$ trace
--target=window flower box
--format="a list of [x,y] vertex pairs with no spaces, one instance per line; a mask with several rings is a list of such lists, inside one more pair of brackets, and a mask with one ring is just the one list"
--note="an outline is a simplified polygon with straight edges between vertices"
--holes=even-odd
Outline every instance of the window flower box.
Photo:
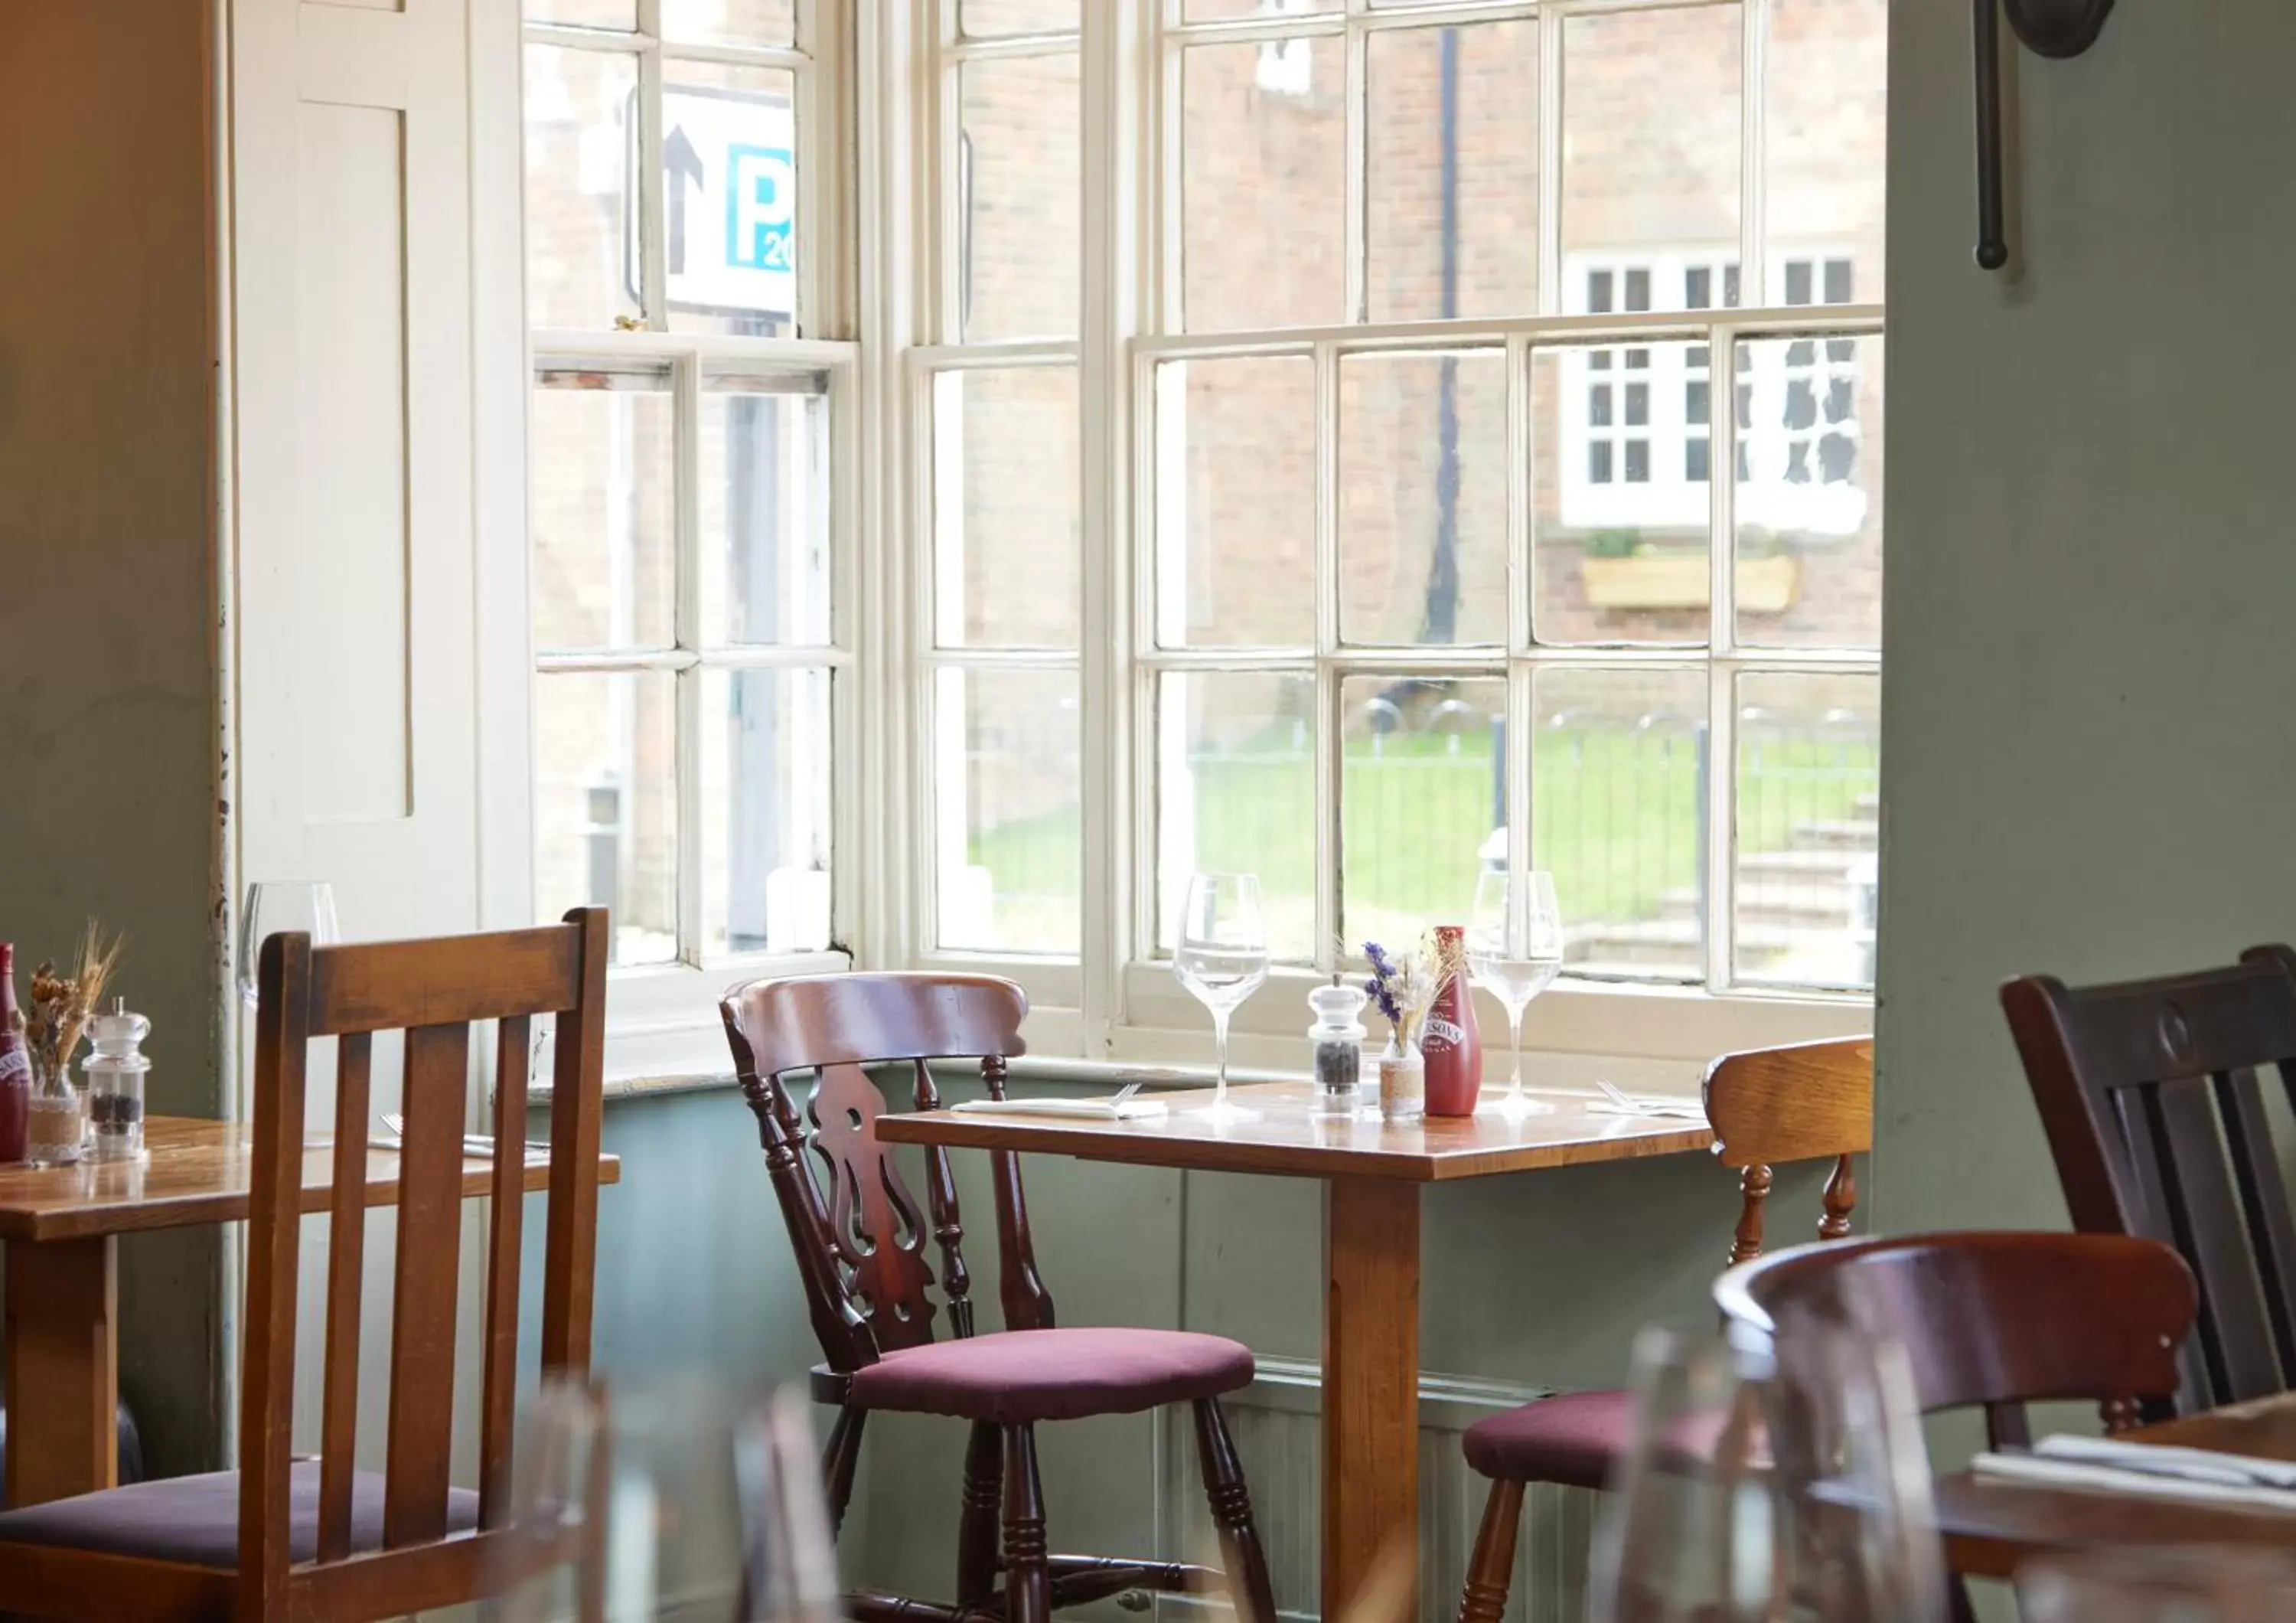
[[[1711,584],[1709,560],[1702,555],[1684,553],[1586,558],[1582,563],[1585,596],[1590,606],[1605,609],[1640,610],[1705,607],[1710,604]],[[1746,613],[1782,614],[1798,601],[1800,561],[1790,554],[1738,560],[1735,584],[1738,607]]]

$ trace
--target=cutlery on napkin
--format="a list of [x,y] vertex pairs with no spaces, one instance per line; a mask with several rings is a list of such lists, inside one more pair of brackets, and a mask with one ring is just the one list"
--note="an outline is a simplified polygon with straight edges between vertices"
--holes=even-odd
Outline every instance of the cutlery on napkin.
[[[404,1150],[405,1116],[398,1113],[383,1113],[380,1119],[389,1137],[373,1141],[375,1147],[393,1150]],[[490,1135],[465,1134],[462,1142],[465,1157],[491,1157],[495,1152],[496,1140]],[[547,1141],[524,1141],[523,1148],[529,1156],[539,1152],[547,1153],[550,1148]]]
[[1160,1116],[1168,1111],[1163,1100],[1133,1098],[1139,1084],[1134,1083],[1109,1099],[1042,1098],[967,1100],[951,1107],[954,1113],[974,1115],[1039,1115],[1096,1120],[1128,1120]]
[[2097,1438],[2052,1435],[2030,1452],[1980,1453],[1971,1463],[1974,1474],[1988,1479],[2290,1511],[2296,1511],[2296,1464],[2267,1459]]
[[1706,1121],[1706,1114],[1702,1100],[1678,1096],[1632,1096],[1606,1081],[1597,1080],[1595,1086],[1604,1094],[1604,1101],[1587,1106],[1589,1114]]

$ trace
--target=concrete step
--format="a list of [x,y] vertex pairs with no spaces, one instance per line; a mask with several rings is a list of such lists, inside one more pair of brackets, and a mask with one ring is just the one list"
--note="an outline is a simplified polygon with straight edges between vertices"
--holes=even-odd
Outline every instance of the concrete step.
[[1871,853],[1878,851],[1879,833],[1878,821],[1869,819],[1845,819],[1807,821],[1794,825],[1791,837],[1795,849]]
[[[1740,883],[1735,902],[1741,922],[1793,927],[1845,927],[1857,918],[1860,903],[1858,888],[1844,881],[1796,877],[1792,879],[1756,878]],[[1660,919],[1694,921],[1699,916],[1700,894],[1693,888],[1686,887],[1665,893],[1660,900]]]
[[[1616,924],[1597,923],[1567,933],[1566,960],[1575,972],[1582,960],[1648,965],[1682,963],[1693,966],[1702,961],[1702,941],[1695,918],[1685,919],[1662,919]],[[1737,935],[1741,957],[1755,960],[1790,954],[1803,943],[1811,933],[1751,922],[1741,927]]]
[[1793,878],[1799,880],[1831,879],[1841,882],[1850,882],[1862,869],[1871,865],[1874,853],[1844,849],[1798,849],[1742,853],[1737,868],[1742,884],[1757,877]]

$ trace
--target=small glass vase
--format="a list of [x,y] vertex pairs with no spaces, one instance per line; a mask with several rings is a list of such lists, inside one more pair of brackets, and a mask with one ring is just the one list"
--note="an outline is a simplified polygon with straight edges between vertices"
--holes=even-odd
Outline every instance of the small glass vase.
[[1394,1124],[1420,1121],[1425,1114],[1426,1085],[1424,1057],[1416,1040],[1401,1038],[1391,1032],[1387,1044],[1378,1059],[1379,1107],[1382,1119]]
[[85,1156],[87,1133],[87,1118],[85,1088],[68,1059],[51,1066],[36,1055],[32,1066],[32,1084],[27,1116],[27,1160],[35,1166],[60,1166],[78,1164]]

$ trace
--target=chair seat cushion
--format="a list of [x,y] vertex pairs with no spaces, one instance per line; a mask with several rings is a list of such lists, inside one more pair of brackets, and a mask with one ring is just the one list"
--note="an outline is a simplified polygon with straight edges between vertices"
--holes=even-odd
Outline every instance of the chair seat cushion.
[[1485,1419],[1467,1429],[1462,1441],[1467,1462],[1479,1472],[1495,1479],[1552,1483],[1597,1489],[1603,1487],[1630,1443],[1633,1394],[1621,1388],[1555,1395]]
[[1224,1338],[1191,1332],[1125,1328],[1081,1328],[999,1332],[932,1343],[897,1351],[850,1376],[849,1401],[863,1408],[939,1414],[1008,1425],[1140,1412],[1171,1403],[1213,1397],[1244,1388],[1254,1379],[1254,1359],[1247,1346]]
[[[71,1497],[0,1514],[0,1542],[61,1547],[223,1569],[237,1566],[239,1547],[240,1474],[233,1471],[158,1480]],[[316,1556],[320,1465],[316,1460],[294,1463],[291,1472],[291,1556],[295,1562],[309,1561]],[[360,1471],[353,1479],[351,1548],[356,1553],[380,1549],[382,1542],[384,1478]],[[479,1502],[475,1492],[450,1489],[447,1509],[448,1530],[461,1533],[477,1527]]]

